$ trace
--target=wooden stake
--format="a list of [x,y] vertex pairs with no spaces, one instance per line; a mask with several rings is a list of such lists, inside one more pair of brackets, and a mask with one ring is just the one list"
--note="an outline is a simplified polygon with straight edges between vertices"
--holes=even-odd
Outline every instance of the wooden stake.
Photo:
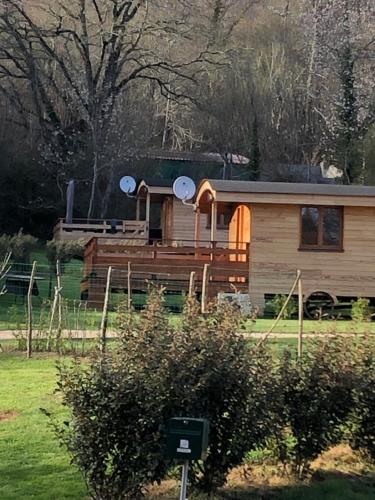
[[58,312],[58,326],[56,336],[56,340],[58,344],[59,341],[61,336],[62,320],[62,307],[61,292],[62,288],[61,283],[61,271],[60,260],[58,259],[56,263],[56,270],[57,290]]
[[257,347],[258,347],[264,343],[272,332],[282,317],[283,314],[297,286],[299,281],[299,277],[298,272],[289,294],[286,300],[277,317],[267,332],[259,342],[258,341]]
[[195,271],[193,271],[190,273],[189,288],[189,297],[193,297],[195,292],[195,275],[196,275]]
[[105,296],[103,308],[101,325],[100,338],[100,348],[102,352],[105,352],[106,336],[107,325],[108,315],[108,308],[110,289],[111,276],[112,270],[111,265],[108,269],[106,285]]
[[298,336],[298,355],[299,359],[302,355],[303,349],[303,292],[301,275],[301,271],[299,270],[298,269],[297,276],[299,277],[298,284],[298,319],[299,323]]
[[30,358],[32,354],[32,294],[34,282],[36,267],[37,263],[38,262],[34,261],[32,267],[27,297],[28,313],[28,324],[27,347],[27,358]]
[[209,264],[205,264],[204,266],[202,284],[201,306],[201,312],[203,315],[206,311],[206,299],[208,284],[208,276]]
[[131,263],[129,260],[128,264],[127,277],[127,303],[128,311],[132,310],[131,309],[132,299],[132,295],[131,276]]
[[58,304],[59,290],[57,286],[55,286],[54,298],[52,306],[50,322],[49,331],[47,340],[46,349],[48,352],[50,349],[51,341],[52,337],[53,325],[55,315]]

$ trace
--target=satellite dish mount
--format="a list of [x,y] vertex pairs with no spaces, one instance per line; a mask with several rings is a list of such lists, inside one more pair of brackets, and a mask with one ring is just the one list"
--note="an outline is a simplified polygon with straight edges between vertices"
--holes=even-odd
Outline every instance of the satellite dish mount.
[[191,206],[195,209],[196,205],[195,203],[189,203],[188,201],[192,199],[196,192],[196,186],[194,182],[191,178],[185,176],[181,176],[176,179],[173,184],[173,190],[174,194],[177,198],[181,200],[184,205]]

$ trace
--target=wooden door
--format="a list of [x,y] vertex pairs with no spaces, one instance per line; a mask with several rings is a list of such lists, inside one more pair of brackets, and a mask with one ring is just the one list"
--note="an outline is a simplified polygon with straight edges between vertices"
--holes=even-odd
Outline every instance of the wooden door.
[[[250,242],[251,240],[251,212],[250,208],[246,205],[239,205],[236,209],[232,217],[229,227],[229,236],[230,248],[241,250],[245,250]],[[248,256],[244,255],[230,255],[230,260],[234,261],[245,262]]]
[[173,214],[173,198],[167,197],[164,201],[162,207],[161,225],[162,231],[162,238],[164,242],[167,240],[172,240],[173,236],[173,226],[172,222]]

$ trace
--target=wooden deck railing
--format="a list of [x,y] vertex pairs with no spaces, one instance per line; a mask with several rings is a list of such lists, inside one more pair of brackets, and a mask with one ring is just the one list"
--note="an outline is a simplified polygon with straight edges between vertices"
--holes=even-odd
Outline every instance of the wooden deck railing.
[[246,290],[249,278],[249,267],[250,247],[249,243],[237,244],[237,248],[219,247],[217,243],[203,242],[187,242],[182,246],[160,245],[125,245],[118,242],[106,240],[99,238],[94,238],[86,245],[85,258],[85,275],[90,282],[90,295],[96,288],[98,295],[102,294],[103,282],[108,266],[112,266],[114,273],[113,287],[122,288],[125,282],[119,275],[115,278],[117,272],[127,271],[128,262],[131,262],[132,276],[140,283],[146,284],[146,280],[156,280],[170,290],[186,289],[191,271],[195,271],[198,282],[202,280],[203,269],[205,264],[209,264],[210,282],[210,289],[213,293],[219,291],[230,291],[233,284]]
[[148,225],[146,221],[124,220],[120,220],[112,221],[108,219],[103,220],[97,219],[87,221],[86,219],[73,219],[72,223],[67,223],[65,218],[61,218],[54,228],[54,240],[72,240],[83,239],[88,240],[96,236],[104,236],[113,239],[132,239],[136,238],[147,239],[148,235]]

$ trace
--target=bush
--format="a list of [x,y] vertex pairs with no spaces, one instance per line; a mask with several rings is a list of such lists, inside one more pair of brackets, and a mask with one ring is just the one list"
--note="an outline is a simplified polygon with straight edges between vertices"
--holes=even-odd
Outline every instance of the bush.
[[[287,299],[287,295],[275,295],[268,303],[268,305],[272,311],[275,317],[277,317],[282,309]],[[291,298],[282,315],[282,319],[291,319],[295,315],[296,315],[298,311],[298,307],[296,303],[295,299]]]
[[174,333],[171,349],[167,354],[164,367],[165,371],[164,379],[167,392],[168,416],[206,417],[210,422],[210,443],[206,461],[193,464],[189,480],[196,489],[208,493],[214,491],[225,483],[228,470],[242,463],[247,452],[259,446],[264,442],[269,430],[270,389],[275,385],[271,382],[272,360],[266,349],[250,349],[247,342],[239,332],[241,319],[237,309],[227,303],[212,305],[207,317],[202,317],[199,313],[199,308],[195,300],[188,300],[184,311],[181,329]]
[[375,461],[375,364],[375,348],[374,341],[367,339],[361,346],[360,358],[357,363],[358,369],[358,375],[357,382],[354,393],[354,410],[352,416],[350,429],[351,431],[351,444],[353,448],[361,452],[373,461]]
[[371,316],[370,307],[370,303],[369,299],[363,298],[358,298],[357,301],[352,301],[351,315],[353,320],[359,322],[365,321],[369,320]]
[[162,296],[156,292],[151,294],[150,301],[140,320],[134,324],[134,330],[124,333],[122,346],[110,353],[93,358],[89,364],[76,362],[71,366],[60,366],[58,388],[63,396],[63,404],[71,410],[70,422],[63,427],[55,426],[56,431],[63,444],[65,444],[73,457],[73,461],[80,469],[94,498],[106,500],[124,498],[134,499],[141,496],[143,488],[150,482],[161,479],[166,473],[163,457],[163,440],[161,436],[162,424],[164,420],[165,396],[163,390],[163,384],[158,375],[158,367],[162,360],[162,345],[167,346],[170,341],[167,326],[166,317],[162,313]]
[[84,253],[85,244],[84,240],[68,241],[59,241],[51,240],[46,243],[46,255],[51,267],[55,270],[56,262],[59,259],[62,265],[68,262],[74,258],[82,258]]
[[278,405],[279,425],[274,427],[277,431],[274,442],[278,457],[285,464],[289,463],[294,473],[299,477],[303,477],[308,470],[310,462],[331,446],[338,443],[343,435],[343,427],[353,407],[354,401],[354,389],[356,380],[354,356],[351,356],[352,348],[349,341],[332,338],[328,341],[324,340],[316,342],[310,346],[308,352],[300,359],[296,359],[289,351],[285,352],[280,364],[279,379],[279,394]]
[[26,235],[21,233],[19,233],[12,236],[6,235],[0,235],[0,260],[2,260],[8,252],[12,252],[12,260],[15,262],[24,263],[28,263],[30,260],[30,255],[32,251],[36,249],[38,242],[36,238],[30,235]]
[[239,314],[228,304],[212,306],[209,317],[199,315],[199,307],[192,299],[187,302],[181,324],[174,331],[170,328],[161,292],[152,289],[146,310],[139,317],[122,309],[119,318],[120,342],[116,349],[86,366],[76,362],[71,368],[59,368],[59,388],[63,395],[64,404],[71,409],[71,423],[58,433],[82,471],[94,496],[102,499],[137,498],[148,483],[163,479],[172,463],[163,455],[165,439],[163,429],[169,418],[178,416],[205,417],[210,420],[210,443],[207,460],[193,464],[190,476],[193,486],[209,493],[224,483],[229,469],[241,463],[247,451],[262,444],[268,433],[268,388],[275,386],[270,381],[272,359],[264,349],[251,351],[239,332]]

